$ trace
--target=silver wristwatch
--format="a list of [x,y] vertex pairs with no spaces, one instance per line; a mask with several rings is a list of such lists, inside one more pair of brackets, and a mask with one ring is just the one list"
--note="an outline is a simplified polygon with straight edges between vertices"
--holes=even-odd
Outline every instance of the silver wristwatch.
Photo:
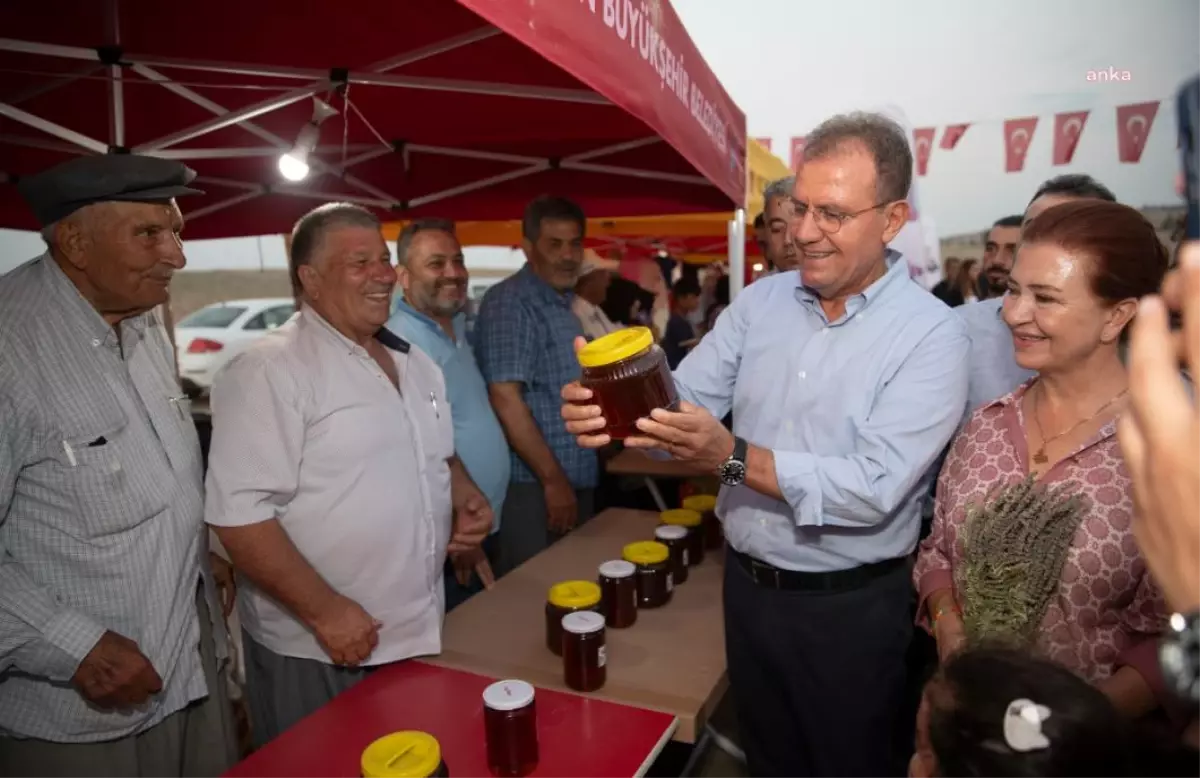
[[718,470],[718,475],[722,483],[727,486],[738,486],[744,482],[746,475],[746,467],[745,463],[748,447],[747,441],[739,437],[735,437],[733,451],[730,457],[721,464]]

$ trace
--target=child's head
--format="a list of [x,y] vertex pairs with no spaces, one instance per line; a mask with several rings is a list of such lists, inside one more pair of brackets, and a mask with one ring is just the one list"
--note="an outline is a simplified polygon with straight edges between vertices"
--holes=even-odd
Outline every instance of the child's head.
[[676,310],[684,314],[689,314],[698,308],[700,302],[701,288],[694,278],[686,276],[676,281],[672,289],[673,303]]
[[909,767],[912,776],[1077,776],[1130,775],[1132,749],[1126,723],[1103,693],[1062,666],[1008,649],[984,648],[964,652],[950,659],[926,686],[917,723],[917,750]]

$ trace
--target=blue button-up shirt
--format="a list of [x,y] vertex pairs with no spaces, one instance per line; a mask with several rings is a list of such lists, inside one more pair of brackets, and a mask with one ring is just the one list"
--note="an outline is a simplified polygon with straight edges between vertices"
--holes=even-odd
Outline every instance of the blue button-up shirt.
[[[593,488],[597,482],[597,459],[593,451],[580,448],[566,429],[561,413],[561,389],[565,384],[579,379],[581,370],[574,353],[573,339],[583,336],[581,324],[571,309],[573,293],[558,291],[536,275],[527,263],[521,270],[495,285],[487,292],[479,308],[475,329],[476,354],[485,379],[490,383],[518,382],[523,385],[525,401],[545,440],[575,488]],[[513,482],[536,483],[537,477],[514,450],[511,455]]]
[[907,263],[890,251],[888,273],[847,303],[845,315],[829,323],[814,292],[800,285],[798,272],[790,272],[759,280],[740,293],[718,319],[715,327],[683,361],[673,376],[682,395],[721,419],[732,407],[735,433],[754,445],[773,451],[777,479],[785,500],[776,500],[744,486],[722,489],[718,508],[728,542],[737,550],[783,569],[817,572],[840,570],[906,555],[915,548],[920,528],[920,498],[933,476],[931,466],[954,433],[965,406],[967,390],[967,338],[963,326],[948,307],[909,279]]
[[965,324],[970,346],[968,359],[969,379],[968,402],[962,420],[963,424],[974,410],[1009,393],[1037,373],[1018,366],[1015,360],[1015,352],[1011,332],[1001,317],[1003,296],[957,307],[955,311]]
[[427,354],[442,370],[451,411],[455,449],[466,471],[488,500],[494,514],[493,533],[499,528],[501,513],[510,478],[510,454],[503,430],[490,404],[486,385],[471,347],[466,338],[466,314],[461,312],[453,318],[454,340],[450,338],[438,323],[401,299],[386,327]]

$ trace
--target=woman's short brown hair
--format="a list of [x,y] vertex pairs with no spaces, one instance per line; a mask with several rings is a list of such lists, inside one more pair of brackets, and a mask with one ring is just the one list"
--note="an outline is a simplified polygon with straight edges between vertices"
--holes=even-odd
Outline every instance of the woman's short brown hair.
[[1094,294],[1110,304],[1158,292],[1169,265],[1168,253],[1150,222],[1138,210],[1122,204],[1092,199],[1069,201],[1048,209],[1026,224],[1022,233],[1022,243],[1052,244],[1090,259],[1091,288]]

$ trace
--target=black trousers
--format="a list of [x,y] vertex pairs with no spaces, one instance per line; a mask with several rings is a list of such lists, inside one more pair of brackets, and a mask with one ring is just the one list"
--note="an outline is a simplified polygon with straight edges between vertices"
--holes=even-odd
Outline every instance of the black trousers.
[[731,690],[737,708],[742,742],[751,776],[885,776],[895,772],[892,746],[896,718],[903,704],[906,650],[913,630],[909,604],[911,586],[909,565],[903,565],[858,589],[836,592],[781,591],[760,587],[737,561],[728,558],[725,565],[724,602],[727,663]]

